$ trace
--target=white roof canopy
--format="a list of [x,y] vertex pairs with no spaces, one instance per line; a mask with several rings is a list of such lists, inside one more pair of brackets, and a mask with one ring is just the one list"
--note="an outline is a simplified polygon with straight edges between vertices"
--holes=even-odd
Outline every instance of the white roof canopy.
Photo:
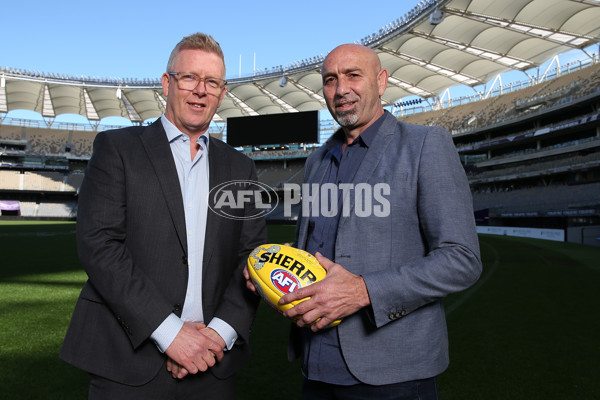
[[[458,85],[477,86],[508,70],[526,70],[538,66],[556,55],[571,49],[583,49],[600,41],[600,0],[422,0],[411,12],[357,42],[373,48],[390,74],[387,89],[383,97],[384,105],[390,105],[404,97],[416,95],[425,98],[439,95],[447,88]],[[22,109],[32,110],[51,118],[64,113],[81,114],[93,122],[111,116],[120,116],[138,122],[158,117],[164,112],[166,102],[159,81],[140,81],[136,79],[107,80],[19,71],[0,69],[0,112]],[[323,55],[264,71],[259,71],[250,77],[229,80],[226,96],[214,119],[219,122],[229,117],[325,109],[320,71]]]

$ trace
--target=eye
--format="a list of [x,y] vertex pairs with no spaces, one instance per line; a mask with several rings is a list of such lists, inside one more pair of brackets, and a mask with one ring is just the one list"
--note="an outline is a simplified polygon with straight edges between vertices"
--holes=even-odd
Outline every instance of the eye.
[[327,77],[323,80],[323,84],[326,85],[330,85],[334,83],[335,82],[335,78],[330,76],[331,77]]
[[217,88],[220,87],[220,82],[218,79],[214,78],[205,78],[205,83],[209,86],[213,88]]
[[192,74],[182,74],[180,78],[186,81],[197,81],[198,79],[198,77],[196,75]]

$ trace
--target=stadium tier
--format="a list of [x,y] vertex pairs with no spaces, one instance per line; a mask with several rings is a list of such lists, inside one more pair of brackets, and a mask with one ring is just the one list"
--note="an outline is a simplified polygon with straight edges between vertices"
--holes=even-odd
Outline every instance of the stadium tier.
[[[442,126],[451,133],[469,180],[478,224],[570,230],[582,226],[600,226],[600,65],[595,47],[600,41],[600,3],[593,1],[506,0],[501,7],[493,0],[462,2],[455,0],[422,0],[409,13],[358,42],[374,49],[390,75],[382,104],[402,122]],[[129,79],[119,81],[82,77],[74,77],[0,68],[0,218],[76,218],[77,195],[97,132],[108,128],[98,124],[102,118],[115,115],[127,118],[134,124],[148,123],[163,113],[165,101],[158,81]],[[320,72],[323,55],[269,70],[257,70],[250,76],[228,80],[226,96],[209,131],[212,136],[227,141],[227,119],[304,111],[325,110]],[[270,143],[271,138],[246,144],[242,125],[243,148],[238,148],[255,161],[259,180],[282,197],[286,184],[301,184],[306,157],[339,127],[332,119],[319,121],[318,132],[309,143]],[[36,110],[45,121],[26,121],[8,117],[12,109]],[[56,122],[53,118],[64,113],[80,114],[88,119],[89,125]],[[503,85],[500,74],[509,70],[525,72],[530,79]],[[485,90],[474,90],[474,95],[450,99],[449,88],[458,86],[475,88],[485,86]],[[558,54],[575,48],[586,56],[561,66]],[[266,217],[272,221],[293,222],[295,217],[284,216],[280,206]],[[549,66],[544,72],[539,67],[546,62]]]
[[[573,226],[600,225],[600,63],[595,63],[568,73],[556,70],[554,76],[537,84],[524,84],[503,88],[494,96],[453,106],[428,109],[396,110],[396,117],[403,122],[443,126],[451,132],[469,179],[479,224],[567,229]],[[76,217],[76,199],[86,163],[91,154],[95,131],[71,129],[65,130],[0,124],[0,200],[21,202],[21,212],[4,211],[2,215],[11,218],[18,214],[22,217],[72,219]],[[276,146],[265,146],[240,149],[255,160],[259,180],[277,191],[287,183],[301,184],[305,159],[315,148],[283,143]],[[326,121],[320,125],[326,137],[337,128],[333,121]],[[288,220],[278,208],[267,218]]]

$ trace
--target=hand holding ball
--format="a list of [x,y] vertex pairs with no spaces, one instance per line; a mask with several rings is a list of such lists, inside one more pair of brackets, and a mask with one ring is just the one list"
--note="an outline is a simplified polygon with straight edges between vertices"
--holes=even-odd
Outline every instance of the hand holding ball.
[[[248,258],[248,272],[260,296],[273,308],[282,313],[296,305],[305,299],[282,305],[278,303],[280,298],[297,289],[308,286],[325,278],[327,272],[319,263],[313,255],[305,251],[288,246],[276,244],[265,244],[254,249]],[[338,325],[342,320],[336,320],[327,326],[331,327]]]

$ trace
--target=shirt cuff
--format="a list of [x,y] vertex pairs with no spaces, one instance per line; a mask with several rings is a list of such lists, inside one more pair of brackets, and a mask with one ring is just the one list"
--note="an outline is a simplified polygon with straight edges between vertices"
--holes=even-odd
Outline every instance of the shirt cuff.
[[226,350],[231,350],[234,344],[238,337],[237,332],[227,323],[219,318],[214,317],[210,322],[207,327],[211,328],[217,332],[226,343]]
[[158,348],[161,353],[165,352],[171,344],[183,326],[184,322],[175,314],[171,313],[158,327],[151,335],[150,338],[154,341]]

